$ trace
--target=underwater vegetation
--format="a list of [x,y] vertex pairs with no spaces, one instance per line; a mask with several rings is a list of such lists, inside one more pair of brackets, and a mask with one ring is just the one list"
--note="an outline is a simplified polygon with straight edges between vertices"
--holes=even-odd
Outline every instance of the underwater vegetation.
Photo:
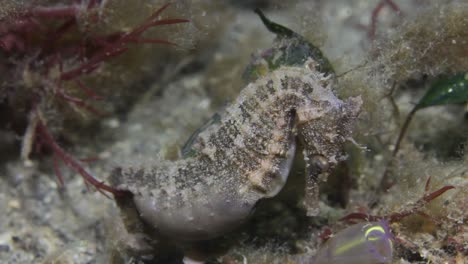
[[[433,106],[453,104],[460,104],[468,102],[468,90],[467,86],[468,78],[468,73],[462,73],[449,77],[443,77],[435,81],[434,82],[426,93],[407,115],[400,132],[392,153],[392,159],[396,156],[400,148],[400,145],[412,118],[418,110]],[[388,178],[388,171],[385,171],[381,183],[381,188],[386,189],[390,187],[391,185]]]
[[[421,2],[389,0],[367,1],[244,1],[135,1],[135,6],[118,1],[40,1],[31,6],[11,0],[0,9],[0,66],[8,73],[0,77],[0,147],[17,151],[2,151],[0,171],[0,210],[5,213],[0,222],[0,263],[212,263],[221,264],[254,263],[347,263],[464,263],[468,253],[466,234],[468,187],[467,57],[468,6],[462,1],[450,0]],[[179,50],[185,42],[193,43],[191,52]],[[112,194],[109,200],[92,190]],[[60,161],[71,169],[61,171]]]
[[68,118],[70,109],[80,115],[84,112],[100,117],[110,114],[93,107],[94,102],[103,100],[99,87],[91,87],[85,84],[84,79],[88,77],[98,78],[101,73],[97,73],[103,64],[129,50],[131,44],[157,44],[176,45],[167,40],[155,38],[147,38],[143,34],[150,29],[155,27],[189,22],[185,19],[163,19],[159,17],[170,4],[165,4],[152,13],[145,21],[130,30],[105,33],[97,32],[95,28],[103,25],[107,7],[105,1],[77,1],[62,6],[51,3],[24,5],[1,20],[0,35],[1,62],[3,70],[0,103],[5,112],[9,112],[11,120],[5,119],[4,123],[16,123],[25,118],[26,128],[23,124],[10,128],[22,130],[21,156],[22,160],[29,160],[32,150],[40,152],[44,147],[52,151],[54,159],[54,169],[60,185],[64,185],[58,163],[61,161],[70,168],[80,174],[87,183],[101,190],[113,193],[113,189],[96,179],[84,169],[80,162],[62,149],[50,131],[49,125],[58,130],[58,120]]

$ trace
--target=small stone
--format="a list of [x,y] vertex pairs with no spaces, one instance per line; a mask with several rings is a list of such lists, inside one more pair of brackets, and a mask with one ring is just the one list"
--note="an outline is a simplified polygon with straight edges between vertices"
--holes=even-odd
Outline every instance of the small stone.
[[13,209],[19,209],[21,208],[21,204],[19,200],[15,199],[13,199],[8,202],[8,206]]

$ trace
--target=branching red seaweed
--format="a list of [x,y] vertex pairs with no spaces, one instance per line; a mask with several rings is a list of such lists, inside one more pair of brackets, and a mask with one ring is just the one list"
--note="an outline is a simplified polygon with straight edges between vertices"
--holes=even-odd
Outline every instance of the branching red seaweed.
[[370,28],[368,32],[368,37],[372,40],[375,38],[377,25],[377,20],[380,13],[385,6],[389,6],[392,10],[398,14],[401,14],[401,11],[397,4],[396,4],[391,0],[381,0],[373,10],[371,16]]
[[[10,78],[19,78],[20,82],[16,79],[5,82],[12,86],[7,90],[20,94],[19,85],[35,89],[25,92],[29,97],[24,100],[30,113],[34,118],[30,119],[23,141],[22,158],[28,158],[33,144],[37,150],[45,146],[53,151],[53,166],[59,185],[63,185],[63,177],[59,167],[59,160],[81,175],[87,184],[91,185],[99,190],[118,195],[119,191],[97,180],[83,168],[80,162],[61,148],[47,126],[47,117],[42,115],[41,108],[41,102],[53,99],[64,102],[75,109],[81,109],[97,116],[103,116],[107,114],[92,106],[92,102],[104,99],[97,92],[82,81],[82,77],[92,74],[104,63],[126,52],[131,48],[130,44],[153,44],[176,45],[175,43],[162,39],[144,38],[144,33],[150,29],[158,26],[185,23],[190,21],[185,19],[173,18],[164,19],[159,16],[169,7],[169,3],[159,8],[140,25],[127,32],[115,32],[100,35],[91,33],[88,29],[96,25],[101,19],[100,15],[105,3],[98,0],[72,1],[69,5],[51,6],[38,6],[33,4],[14,14],[0,21],[0,54],[4,56],[1,67],[11,70]],[[84,17],[86,21],[85,26],[81,25]],[[30,122],[34,119],[35,124]],[[71,89],[75,89],[75,94]]]
[[[372,215],[364,213],[351,213],[340,219],[343,221],[361,220],[372,221],[377,221],[382,219],[386,219],[390,222],[396,222],[408,216],[416,214],[425,215],[421,210],[429,203],[449,190],[456,188],[451,185],[447,185],[436,190],[430,193],[426,193],[423,197],[419,199],[408,209],[395,213],[387,215],[381,216]],[[427,192],[429,188],[431,177],[429,177],[425,185],[425,191]]]
[[54,157],[54,169],[56,173],[59,180],[60,185],[64,184],[62,175],[60,173],[58,161],[59,159],[63,162],[70,168],[78,173],[82,176],[86,183],[88,183],[95,187],[98,191],[102,192],[105,191],[113,194],[114,195],[120,195],[120,191],[98,180],[85,170],[83,166],[69,154],[61,148],[52,136],[50,132],[38,113],[37,115],[38,117],[36,136],[41,138],[42,142],[52,149]]

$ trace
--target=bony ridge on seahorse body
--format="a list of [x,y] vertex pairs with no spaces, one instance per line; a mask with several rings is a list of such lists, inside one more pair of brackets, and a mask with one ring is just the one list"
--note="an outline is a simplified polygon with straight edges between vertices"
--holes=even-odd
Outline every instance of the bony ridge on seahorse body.
[[141,219],[162,234],[180,240],[204,240],[216,237],[234,228],[247,219],[258,200],[276,195],[283,187],[290,172],[293,159],[297,152],[303,150],[306,166],[305,204],[309,215],[317,215],[318,192],[317,179],[320,174],[327,174],[337,162],[345,158],[342,148],[345,141],[350,138],[353,123],[359,113],[362,102],[360,97],[349,98],[343,101],[337,98],[332,91],[332,80],[314,69],[315,61],[309,58],[303,66],[283,66],[257,79],[242,90],[236,100],[220,115],[219,120],[202,131],[194,138],[190,155],[176,161],[161,161],[150,167],[138,167],[118,169],[112,175],[112,183],[118,189],[132,193],[132,201]]

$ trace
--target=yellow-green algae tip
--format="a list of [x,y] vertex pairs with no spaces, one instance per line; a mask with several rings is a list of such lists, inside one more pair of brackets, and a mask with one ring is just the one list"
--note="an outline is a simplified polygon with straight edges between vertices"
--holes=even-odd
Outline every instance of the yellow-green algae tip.
[[366,222],[353,225],[339,232],[328,240],[319,250],[315,257],[313,264],[370,264],[387,263],[391,262],[393,253],[392,237],[387,220],[382,220],[378,222]]

